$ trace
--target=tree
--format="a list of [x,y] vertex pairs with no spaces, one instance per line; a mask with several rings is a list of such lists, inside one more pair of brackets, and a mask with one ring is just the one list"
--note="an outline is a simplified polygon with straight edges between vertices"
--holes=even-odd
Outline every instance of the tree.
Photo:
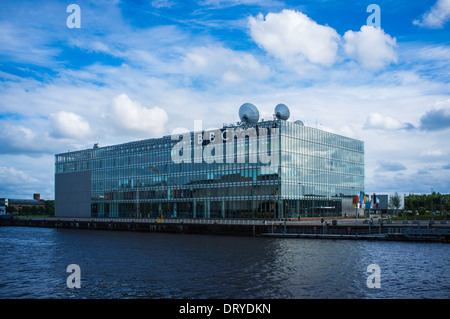
[[50,216],[54,216],[55,212],[55,201],[53,200],[45,200],[45,214]]
[[39,206],[38,209],[38,215],[45,215],[45,207],[41,206]]
[[29,215],[31,210],[31,207],[29,206],[22,206],[21,211],[23,215]]
[[33,215],[37,215],[38,213],[38,207],[34,205],[32,207],[31,205],[30,214]]
[[9,205],[6,209],[7,213],[11,214],[17,212],[17,208],[14,206]]
[[396,192],[395,194],[389,197],[389,205],[391,208],[395,208],[397,217],[398,215],[398,209],[401,205],[401,196]]

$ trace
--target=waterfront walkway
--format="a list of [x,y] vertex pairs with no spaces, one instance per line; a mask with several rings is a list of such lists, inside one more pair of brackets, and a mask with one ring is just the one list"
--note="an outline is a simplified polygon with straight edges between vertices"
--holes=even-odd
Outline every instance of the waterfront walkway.
[[215,224],[238,225],[275,225],[302,226],[322,226],[326,225],[341,226],[376,226],[381,225],[385,226],[428,227],[450,227],[450,221],[444,220],[397,220],[374,218],[370,220],[365,218],[325,218],[322,223],[322,218],[286,219],[240,219],[208,218],[131,218],[106,217],[100,217],[96,218],[90,217],[30,217],[14,216],[13,219],[20,220],[60,221],[83,222],[103,222],[107,221],[112,222],[130,223],[134,222],[145,223],[160,223],[183,224]]
[[447,220],[425,221],[413,220],[415,221],[398,220],[351,218],[330,219],[312,218],[299,220],[249,219],[217,219],[195,218],[104,218],[78,217],[48,217],[44,218],[15,216],[2,225],[9,226],[48,227],[61,228],[138,231],[153,232],[198,233],[207,234],[240,235],[287,238],[353,239],[380,240],[406,240],[450,242],[450,224]]

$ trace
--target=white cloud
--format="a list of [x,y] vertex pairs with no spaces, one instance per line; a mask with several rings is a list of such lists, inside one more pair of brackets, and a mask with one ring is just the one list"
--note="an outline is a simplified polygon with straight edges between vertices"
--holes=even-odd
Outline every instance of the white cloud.
[[358,139],[359,138],[358,133],[358,132],[355,128],[355,127],[349,124],[347,124],[338,129],[337,134],[341,134],[345,136]]
[[450,128],[450,99],[445,99],[447,100],[438,101],[431,110],[428,110],[425,114],[421,116],[420,121],[420,129],[428,131],[434,131],[445,130]]
[[[364,67],[381,67],[396,61],[394,41],[382,31],[374,31],[375,38],[366,30],[347,32],[348,42],[331,27],[318,24],[303,13],[287,10],[243,20],[249,8],[234,20],[228,16],[214,20],[198,15],[183,19],[181,24],[135,28],[125,22],[119,7],[97,5],[108,13],[92,10],[91,15],[103,20],[84,18],[93,24],[82,33],[66,30],[56,38],[45,28],[24,28],[19,24],[0,24],[17,28],[21,32],[6,28],[0,31],[0,37],[8,45],[1,50],[11,60],[53,66],[52,62],[71,57],[67,55],[58,56],[58,50],[47,45],[59,39],[77,52],[86,53],[87,60],[70,70],[63,62],[53,69],[55,76],[48,76],[45,71],[28,66],[28,71],[6,74],[11,80],[2,82],[1,114],[13,114],[0,121],[1,166],[12,167],[42,182],[42,187],[48,187],[54,176],[54,153],[91,147],[93,142],[110,145],[134,140],[138,137],[158,137],[177,127],[193,128],[193,119],[204,120],[204,127],[220,127],[223,122],[237,122],[239,105],[248,101],[261,108],[261,115],[270,117],[276,103],[285,103],[291,108],[291,120],[301,119],[311,127],[317,122],[320,128],[364,140],[366,153],[366,189],[392,187],[397,180],[380,178],[379,161],[394,174],[416,172],[422,164],[439,166],[450,149],[445,143],[437,144],[443,155],[427,150],[435,148],[429,140],[448,141],[448,130],[407,130],[410,126],[407,122],[420,124],[420,116],[436,101],[448,96],[448,88],[445,84],[449,48],[444,44],[432,46],[414,42],[405,50],[405,41],[400,42],[401,69],[377,73],[362,69],[354,60]],[[79,123],[86,123],[84,132],[95,129],[95,139],[67,140],[61,136],[77,136],[73,128],[63,126],[57,135],[53,118],[46,120],[50,114],[60,112],[61,107],[79,116]],[[245,26],[255,42],[247,43],[240,38],[213,38],[222,30],[245,31]],[[211,13],[211,7],[262,3],[266,0],[239,0],[233,1],[205,0],[212,6],[199,11]],[[422,76],[419,70],[429,70],[431,64],[444,81]],[[416,176],[411,176],[411,181],[403,179],[405,190],[418,189]],[[358,51],[365,42],[376,47],[375,52]],[[256,43],[264,50],[243,51]],[[33,193],[22,186],[10,192]],[[176,1],[153,1],[159,7]],[[92,53],[108,54],[116,59],[112,60]],[[448,183],[449,169],[440,178]],[[45,77],[45,81],[34,80],[32,75]],[[353,44],[350,56],[344,49]],[[23,166],[18,165],[18,157],[23,157]],[[309,81],[310,75],[317,79],[316,83]],[[32,34],[31,44],[24,40]],[[230,49],[238,42],[239,50]],[[265,12],[279,9],[265,7]],[[378,52],[383,46],[392,49]],[[301,75],[291,72],[303,69]],[[43,171],[42,177],[35,173]]]
[[15,153],[27,150],[30,152],[34,152],[35,147],[32,147],[37,143],[36,134],[32,130],[21,125],[12,125],[5,122],[0,123],[0,127],[2,134],[0,135],[1,149],[0,153]]
[[0,154],[26,154],[30,156],[37,156],[37,155],[53,151],[56,145],[55,141],[49,138],[45,131],[46,128],[29,119],[27,125],[13,124],[2,121],[0,123],[0,130],[3,134],[0,134]]
[[392,38],[381,29],[366,25],[361,27],[361,30],[356,32],[352,31],[348,31],[345,33],[343,38],[345,42],[344,47],[346,54],[360,63],[364,67],[370,69],[380,69],[391,63],[397,63],[397,55],[395,51],[396,43],[396,39]]
[[387,34],[381,29],[365,25],[361,27],[360,31],[347,31],[342,38],[332,27],[318,24],[302,12],[290,10],[284,10],[279,13],[269,13],[264,17],[261,13],[256,17],[249,17],[249,26],[252,39],[269,54],[281,60],[298,71],[302,70],[306,73],[314,67],[329,67],[347,58],[356,61],[364,68],[371,70],[380,69],[392,63],[396,63],[398,58],[395,49],[397,45],[396,39]]
[[168,0],[153,0],[151,3],[152,6],[156,8],[169,8],[176,4],[175,3],[175,2]]
[[384,161],[384,160],[378,162],[379,168],[380,170],[390,172],[394,172],[406,170],[406,168],[402,163],[393,161]]
[[78,115],[71,112],[61,111],[57,113],[50,115],[50,120],[52,125],[53,131],[53,135],[56,137],[68,138],[81,139],[88,137],[92,135],[92,131],[88,123],[85,119]]
[[8,198],[32,198],[33,193],[41,193],[41,198],[50,199],[54,198],[54,154],[46,155],[34,156],[31,160],[29,156],[18,154],[8,154],[1,157],[0,172],[0,196]]
[[117,52],[119,51],[113,49],[110,45],[97,38],[93,38],[85,39],[77,38],[73,37],[75,38],[68,38],[67,41],[69,45],[86,51],[90,53],[92,52],[103,53],[115,56],[121,56],[120,52]]
[[385,116],[375,112],[376,113],[370,113],[366,120],[365,125],[364,123],[364,128],[368,129],[385,130],[394,130],[407,129],[412,128],[412,124],[404,123],[397,119],[390,116]]
[[446,153],[440,149],[428,149],[430,150],[425,150],[420,153],[420,156],[439,157],[445,155]]
[[421,18],[413,21],[413,24],[416,25],[429,28],[442,28],[446,22],[450,20],[450,0],[437,0],[437,2],[432,6],[430,10],[423,14]]
[[276,0],[203,0],[199,2],[199,5],[209,6],[217,8],[228,7],[236,6],[241,5],[255,5],[265,7],[273,6],[278,5],[284,5],[283,3]]
[[150,109],[146,107],[142,106],[140,102],[131,100],[126,94],[120,94],[114,98],[111,113],[111,117],[116,127],[123,132],[145,136],[161,136],[165,131],[165,126],[168,120],[168,116],[164,109],[157,107]]
[[212,77],[227,82],[240,82],[247,79],[265,79],[269,73],[269,68],[260,64],[256,58],[250,54],[231,50],[226,48],[214,46],[207,47],[197,47],[192,49],[186,53],[182,61],[182,70],[185,75],[200,75],[208,78]]
[[8,181],[9,184],[19,185],[23,183],[36,183],[39,181],[38,180],[30,176],[22,171],[17,169],[13,167],[10,167],[0,166],[0,178],[3,182]]
[[14,25],[4,22],[0,22],[0,43],[2,43],[1,52],[3,56],[6,56],[13,61],[24,63],[30,63],[43,66],[54,66],[55,64],[54,58],[60,53],[59,49],[48,46],[45,42],[46,40],[44,35],[40,33],[33,33],[33,37],[30,37],[30,33]]
[[284,10],[280,13],[269,13],[265,17],[261,14],[256,17],[249,17],[250,33],[254,41],[263,48],[270,54],[290,65],[307,62],[319,65],[329,66],[336,62],[339,36],[333,28],[318,24],[303,13],[291,10]]

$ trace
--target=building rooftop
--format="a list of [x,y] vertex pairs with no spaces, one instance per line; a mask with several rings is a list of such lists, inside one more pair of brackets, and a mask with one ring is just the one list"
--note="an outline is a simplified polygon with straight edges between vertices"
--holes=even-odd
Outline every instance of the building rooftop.
[[11,204],[17,204],[34,205],[41,205],[45,204],[45,202],[41,200],[27,199],[8,199],[8,203]]

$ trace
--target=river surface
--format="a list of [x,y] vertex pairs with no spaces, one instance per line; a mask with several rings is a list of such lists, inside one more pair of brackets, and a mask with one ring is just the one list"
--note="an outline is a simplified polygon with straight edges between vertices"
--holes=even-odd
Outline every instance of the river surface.
[[[290,239],[156,233],[148,233],[21,227],[0,227],[0,298],[38,299],[43,298],[59,299],[76,298],[100,299],[111,298],[170,298],[179,299],[228,298],[241,299],[254,298],[277,299],[356,298],[360,299],[377,298],[401,299],[406,298],[450,299],[450,245],[441,243],[380,242],[346,240]],[[68,288],[67,277],[74,275],[66,269],[71,264],[79,265],[81,288]],[[374,264],[378,266],[377,270],[368,272],[367,267]],[[378,283],[380,288],[368,288]]]

